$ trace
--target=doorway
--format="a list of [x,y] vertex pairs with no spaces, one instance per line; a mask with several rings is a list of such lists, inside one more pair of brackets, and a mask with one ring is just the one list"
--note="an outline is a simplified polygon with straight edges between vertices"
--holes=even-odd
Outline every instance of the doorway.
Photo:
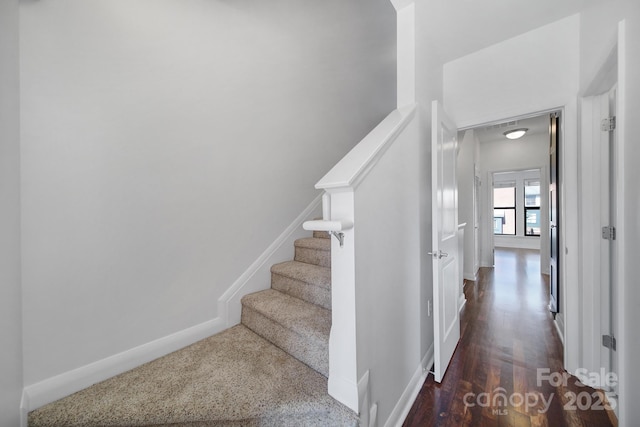
[[[550,210],[549,195],[559,201],[557,191],[549,194],[550,173],[551,119],[560,120],[560,112],[545,112],[474,127],[461,131],[459,137],[461,144],[458,160],[460,212],[460,223],[468,223],[465,235],[464,256],[464,280],[475,281],[479,267],[493,267],[495,263],[495,248],[503,248],[539,250],[541,273],[550,275],[551,237]],[[516,139],[510,139],[505,135],[516,129],[524,129],[523,135]],[[501,195],[506,195],[507,199],[497,200]]]

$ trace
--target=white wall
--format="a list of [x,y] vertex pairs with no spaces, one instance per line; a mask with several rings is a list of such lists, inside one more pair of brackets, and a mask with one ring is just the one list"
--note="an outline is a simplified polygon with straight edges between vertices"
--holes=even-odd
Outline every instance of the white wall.
[[447,63],[444,67],[444,103],[458,126],[464,128],[563,106],[577,93],[579,73],[579,15],[574,15]]
[[23,385],[22,376],[22,310],[20,276],[20,176],[19,115],[18,1],[0,1],[0,237],[0,305],[0,426],[20,426],[20,403]]
[[20,35],[22,90],[24,349],[25,383],[32,384],[217,317],[217,299],[317,195],[313,184],[344,154],[396,106],[395,13],[387,0],[342,2],[302,3],[291,0],[228,2],[144,0],[134,2],[69,0],[61,2],[22,2]]
[[640,133],[640,83],[637,77],[640,73],[640,3],[629,1],[626,16],[626,61],[624,72],[626,76],[624,133],[625,137],[624,173],[625,199],[624,221],[625,245],[624,249],[625,265],[621,295],[624,328],[620,338],[623,343],[620,356],[623,360],[624,368],[620,392],[621,416],[622,425],[631,426],[640,419],[640,390],[636,387],[640,380],[640,372],[637,368],[637,356],[640,352],[640,340],[638,340],[637,326],[640,322],[640,288],[637,284],[638,273],[637,262],[640,251],[640,192],[638,186],[640,179],[640,148],[637,138]]
[[476,272],[475,265],[475,241],[474,226],[475,222],[474,213],[474,205],[475,167],[479,160],[475,157],[478,150],[479,142],[473,128],[462,133],[463,137],[459,138],[459,149],[457,165],[458,201],[458,217],[459,223],[466,223],[464,238],[464,252],[463,271],[464,279],[471,280],[475,280]]
[[355,248],[356,306],[358,353],[358,378],[370,371],[369,381],[371,403],[378,403],[378,416],[381,421],[387,420],[421,363],[420,343],[421,325],[415,321],[420,317],[420,249],[419,234],[415,231],[419,220],[418,122],[414,119],[392,145],[355,192]]

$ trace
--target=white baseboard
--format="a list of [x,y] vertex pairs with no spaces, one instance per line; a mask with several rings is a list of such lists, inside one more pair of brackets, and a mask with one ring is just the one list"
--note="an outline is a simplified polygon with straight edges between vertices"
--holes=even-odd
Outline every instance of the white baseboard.
[[219,309],[218,317],[205,322],[123,352],[58,375],[28,386],[24,388],[21,405],[23,415],[22,426],[26,425],[28,412],[148,362],[185,347],[239,323],[241,310],[240,299],[244,294],[270,287],[270,268],[272,264],[290,259],[293,252],[293,240],[308,234],[300,225],[314,215],[319,216],[321,196],[317,196],[312,202],[294,221],[232,285],[218,300]]
[[27,403],[28,398],[23,388],[22,399],[21,397],[20,408],[20,427],[28,427],[28,401]]
[[227,290],[218,300],[218,315],[223,318],[228,328],[241,322],[241,298],[245,295],[270,288],[271,276],[270,270],[272,265],[292,259],[294,248],[293,244],[296,239],[309,236],[309,232],[302,229],[302,222],[321,216],[321,209],[322,195],[318,195],[307,207],[281,234],[248,268]]
[[[368,369],[363,376],[358,381],[357,388],[358,386],[358,406],[360,418],[360,426],[365,427],[376,426],[377,409],[377,405],[370,402],[369,376],[370,372]],[[372,412],[376,414],[372,419]]]
[[384,425],[386,427],[392,426],[401,427],[412,407],[414,402],[420,391],[429,372],[429,367],[433,364],[434,358],[434,345],[432,344],[425,354],[404,391]]
[[563,347],[565,343],[564,338],[563,328],[564,330],[564,320],[561,314],[557,314],[556,317],[553,322],[555,326],[558,333],[560,339],[563,345]]
[[461,312],[464,307],[466,303],[466,299],[464,294],[460,295],[458,304],[459,306],[459,312]]
[[28,412],[112,377],[187,346],[226,329],[222,319],[216,318],[211,320],[106,358],[28,386],[24,388],[22,401],[23,411]]

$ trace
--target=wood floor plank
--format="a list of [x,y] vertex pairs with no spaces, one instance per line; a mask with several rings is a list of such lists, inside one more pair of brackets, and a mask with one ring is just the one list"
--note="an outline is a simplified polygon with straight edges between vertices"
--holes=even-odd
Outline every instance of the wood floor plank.
[[596,393],[593,389],[577,384],[575,377],[569,377],[567,384],[555,385],[538,379],[539,369],[546,369],[550,373],[563,374],[563,347],[548,308],[548,277],[540,274],[539,251],[495,249],[495,268],[480,268],[477,282],[466,282],[465,287],[466,304],[461,313],[461,338],[442,383],[434,383],[432,374],[428,376],[403,425],[407,427],[453,426],[493,427],[498,426],[521,427],[608,427],[614,425],[608,412],[590,407],[574,408],[570,405],[572,397],[582,393]]

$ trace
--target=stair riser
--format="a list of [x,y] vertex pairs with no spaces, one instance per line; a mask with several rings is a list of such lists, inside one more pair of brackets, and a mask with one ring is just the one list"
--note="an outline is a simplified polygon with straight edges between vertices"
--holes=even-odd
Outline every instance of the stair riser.
[[312,248],[300,247],[295,247],[295,260],[301,262],[318,265],[325,267],[331,267],[331,258],[330,251],[326,251]]
[[313,233],[313,237],[316,238],[321,238],[330,239],[330,237],[331,237],[329,233],[324,231],[314,231]]
[[328,310],[331,310],[331,290],[299,280],[290,278],[276,273],[272,273],[271,280],[272,280],[271,285],[272,288],[289,295],[303,300],[310,303],[318,305]]
[[329,370],[328,345],[328,341],[320,340],[310,337],[302,336],[284,327],[280,324],[247,306],[243,306],[242,313],[242,324],[299,360],[326,377],[328,377]]

